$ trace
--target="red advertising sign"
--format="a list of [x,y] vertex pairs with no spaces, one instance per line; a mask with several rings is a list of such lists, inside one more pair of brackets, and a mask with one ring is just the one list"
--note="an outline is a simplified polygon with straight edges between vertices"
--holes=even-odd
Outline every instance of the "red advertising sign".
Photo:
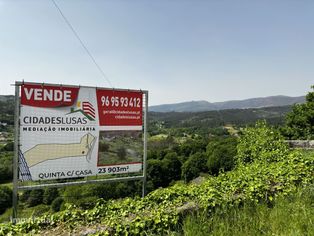
[[21,83],[21,101],[19,123],[19,166],[20,180],[25,181],[47,180],[113,174],[142,173],[145,160],[144,147],[145,139],[143,135],[146,130],[143,123],[143,116],[148,114],[142,111],[147,111],[146,102],[143,104],[148,92],[144,91],[88,87],[80,86],[62,86],[49,84]]
[[142,126],[142,111],[143,107],[142,100],[143,94],[142,92],[126,91],[117,91],[113,90],[97,89],[96,93],[97,95],[97,100],[99,116],[99,124],[102,126]]
[[21,87],[21,105],[27,105],[35,107],[53,107],[68,106],[72,106],[76,100],[78,95],[79,89],[78,87],[70,87],[52,86],[33,84],[23,84]]

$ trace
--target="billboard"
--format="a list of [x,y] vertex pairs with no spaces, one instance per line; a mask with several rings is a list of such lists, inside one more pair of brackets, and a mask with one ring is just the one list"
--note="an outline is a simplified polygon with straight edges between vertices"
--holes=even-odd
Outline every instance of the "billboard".
[[23,83],[20,88],[21,101],[20,105],[19,146],[19,179],[23,181],[32,180],[44,180],[81,177],[111,174],[119,174],[141,172],[143,164],[143,98],[144,92],[114,89],[74,86],[51,85],[28,83]]

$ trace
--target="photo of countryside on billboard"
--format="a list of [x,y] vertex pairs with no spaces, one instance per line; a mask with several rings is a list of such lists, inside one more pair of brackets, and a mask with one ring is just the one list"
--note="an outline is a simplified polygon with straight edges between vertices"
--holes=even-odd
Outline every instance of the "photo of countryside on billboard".
[[[143,140],[141,131],[101,131],[99,137],[98,167],[116,164],[120,165],[125,164],[141,165],[143,156]],[[117,168],[117,172],[120,168]]]

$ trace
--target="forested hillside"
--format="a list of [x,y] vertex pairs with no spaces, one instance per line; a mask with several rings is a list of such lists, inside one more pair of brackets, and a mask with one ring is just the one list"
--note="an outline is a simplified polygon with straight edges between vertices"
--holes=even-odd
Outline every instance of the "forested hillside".
[[[229,110],[194,113],[149,113],[149,127],[147,173],[147,186],[148,196],[141,198],[141,183],[137,181],[106,184],[93,184],[60,188],[48,188],[19,192],[19,217],[30,219],[16,224],[8,223],[0,225],[0,235],[33,233],[44,234],[60,234],[65,232],[74,234],[119,235],[195,235],[188,232],[198,232],[202,235],[214,234],[235,235],[239,232],[249,235],[270,235],[284,232],[288,235],[295,235],[288,232],[299,232],[299,235],[309,235],[313,231],[313,207],[310,200],[314,182],[314,151],[290,150],[284,140],[293,137],[300,139],[312,138],[313,130],[314,92],[309,92],[306,98],[306,103],[289,107],[280,107],[238,110]],[[2,143],[1,152],[2,173],[7,173],[1,176],[0,197],[0,221],[9,221],[11,212],[10,206],[12,191],[9,184],[11,179],[12,142]],[[279,216],[271,223],[265,215],[281,211],[286,208],[295,212],[294,224],[285,224],[284,216]],[[215,220],[229,222],[232,229],[211,224]],[[286,229],[277,230],[269,226],[284,224]],[[252,210],[264,215],[257,219],[252,216]],[[229,220],[234,211],[242,218]],[[303,212],[308,217],[304,217],[298,212],[300,207],[307,210]],[[289,199],[299,205],[294,209]],[[237,228],[237,223],[244,224],[242,229]],[[244,220],[245,216],[253,221]],[[7,115],[13,115],[10,109]]]
[[198,112],[165,112],[161,113],[155,112],[149,112],[149,118],[152,124],[156,121],[163,122],[166,128],[177,127],[175,128],[182,127],[201,126],[212,127],[216,127],[220,125],[231,123],[232,124],[240,125],[244,125],[250,123],[254,123],[260,119],[266,119],[269,123],[278,124],[283,123],[284,117],[291,109],[291,106],[283,106],[279,107],[260,108],[242,109],[233,109],[216,111]]
[[227,125],[232,125],[240,127],[254,124],[257,120],[264,119],[270,124],[275,125],[282,125],[284,122],[284,116],[293,108],[290,106],[284,106],[282,107],[257,108],[247,109],[236,109],[216,111],[198,112],[165,112],[161,113],[157,112],[149,112],[149,132],[152,134],[156,134],[160,133],[162,129],[169,129],[173,128],[179,130],[183,130],[189,133],[197,133],[205,135],[209,133],[217,134],[222,132],[221,128]]
[[268,96],[270,97],[254,98],[242,100],[237,100],[211,103],[206,101],[195,101],[187,102],[172,104],[166,104],[153,106],[149,107],[150,111],[159,112],[191,112],[210,111],[214,110],[237,109],[257,108],[266,107],[274,107],[292,105],[300,103],[304,103],[306,97],[302,96],[298,97],[278,96]]

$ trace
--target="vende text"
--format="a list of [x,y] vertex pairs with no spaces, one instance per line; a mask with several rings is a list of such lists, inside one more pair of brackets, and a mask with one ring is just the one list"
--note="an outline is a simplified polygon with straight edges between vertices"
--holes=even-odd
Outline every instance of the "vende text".
[[71,102],[71,91],[69,90],[64,90],[48,89],[34,88],[30,88],[24,87],[24,90],[26,97],[27,100],[44,101],[55,101],[59,102],[60,101],[67,102]]

